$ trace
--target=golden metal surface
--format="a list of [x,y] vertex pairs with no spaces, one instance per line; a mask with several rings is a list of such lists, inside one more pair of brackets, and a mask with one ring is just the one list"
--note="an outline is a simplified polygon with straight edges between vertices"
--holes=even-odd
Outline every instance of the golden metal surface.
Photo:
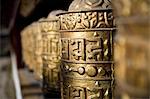
[[33,25],[34,24],[30,25],[24,29],[21,35],[22,37],[22,46],[23,50],[22,48],[23,54],[23,58],[26,64],[29,68],[31,70],[35,69],[34,68],[35,63],[34,65],[35,61],[34,58],[34,52],[33,54],[34,50],[34,34],[33,29]]
[[149,45],[150,39],[149,33],[150,27],[150,21],[149,17],[150,7],[150,1],[148,0],[114,0],[113,2],[116,13],[116,16],[118,16],[118,32],[116,38],[115,54],[116,68],[115,73],[116,71],[116,75],[117,87],[118,85],[121,90],[119,91],[123,93],[120,93],[120,99],[147,99],[149,98],[150,86],[149,87],[150,81],[150,70],[149,66],[150,62],[149,63],[150,56],[150,52],[149,54],[150,49]]
[[45,93],[50,93],[50,94],[54,93],[54,92],[58,94],[60,91],[60,86],[59,69],[58,71],[60,64],[60,42],[59,37],[60,39],[60,33],[58,31],[60,28],[60,23],[57,17],[56,16],[57,13],[61,11],[52,11],[47,18],[39,22],[41,26],[42,37],[43,43],[43,50],[42,54],[43,64],[43,88]]
[[43,52],[42,47],[43,49],[42,44],[43,46],[42,42],[43,44],[42,39],[42,34],[40,25],[39,21],[43,20],[43,18],[42,18],[37,22],[35,23],[34,28],[35,32],[34,30],[35,34],[35,38],[33,39],[35,39],[34,48],[35,48],[34,53],[35,65],[34,69],[34,73],[36,77],[36,79],[41,80],[42,80],[43,76],[42,75],[43,64],[42,59],[42,50]]
[[39,24],[38,22],[35,22],[33,23],[22,30],[21,36],[22,40],[22,47],[23,59],[25,63],[29,68],[29,69],[34,71],[34,74],[37,80],[41,80],[42,78],[42,56],[41,58],[42,50],[42,37]]
[[62,99],[112,99],[113,97],[113,79],[114,81],[113,72],[113,36],[115,28],[113,24],[114,18],[112,14],[111,4],[110,0],[74,0],[69,8],[69,12],[63,13],[59,15],[61,24],[61,30],[60,28],[61,36],[62,53],[61,66],[61,74],[62,82],[63,82],[61,87],[62,93]]
[[42,79],[42,61],[41,56],[42,48],[41,50],[42,45],[41,42],[42,44],[41,39],[42,41],[41,34],[38,22],[35,22],[33,23],[22,30],[21,36],[22,38],[22,47],[23,59],[25,63],[28,67],[30,70],[34,71],[34,73],[37,80]]

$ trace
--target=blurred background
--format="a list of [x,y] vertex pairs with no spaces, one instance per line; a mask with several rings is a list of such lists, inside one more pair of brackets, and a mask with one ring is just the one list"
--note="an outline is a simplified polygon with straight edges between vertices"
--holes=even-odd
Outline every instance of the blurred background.
[[[61,9],[63,10],[67,10],[72,0],[0,0],[0,50],[0,99],[16,99],[16,94],[19,94],[19,92],[16,93],[16,87],[15,89],[16,86],[19,91],[18,87],[20,87],[15,85],[16,83],[18,84],[19,82],[16,75],[19,74],[18,78],[21,80],[20,84],[22,92],[24,99],[41,99],[41,90],[39,84],[36,80],[32,79],[31,79],[33,75],[26,71],[26,68],[22,60],[21,45],[21,38],[20,33],[23,28],[35,21],[43,17],[47,17],[48,14],[53,10],[57,10]],[[17,68],[18,73],[16,71]]]

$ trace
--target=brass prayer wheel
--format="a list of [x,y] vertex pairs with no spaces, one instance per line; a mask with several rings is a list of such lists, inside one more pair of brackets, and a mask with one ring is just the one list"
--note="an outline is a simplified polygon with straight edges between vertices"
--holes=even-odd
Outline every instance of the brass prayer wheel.
[[35,62],[34,59],[34,45],[33,47],[34,43],[34,38],[33,25],[31,25],[27,26],[21,33],[22,41],[22,46],[23,50],[22,48],[23,55],[23,59],[26,65],[27,65],[30,70],[33,70],[34,62]]
[[149,87],[150,81],[150,66],[149,68],[150,60],[150,52],[149,54],[150,48],[149,44],[150,40],[150,35],[149,37],[150,29],[150,21],[149,17],[150,9],[150,4],[149,0],[113,0],[113,4],[115,9],[116,16],[118,17],[118,23],[117,21],[118,28],[118,32],[116,38],[115,55],[116,67],[117,67],[115,71],[116,73],[116,77],[117,85],[119,86],[120,90],[120,98],[118,99],[149,99],[150,93],[150,85]]
[[43,78],[42,73],[43,66],[42,57],[42,34],[39,21],[42,20],[42,17],[40,20],[34,23],[34,26],[33,26],[35,34],[34,43],[34,61],[35,59],[34,73],[37,80],[42,80],[42,76]]
[[68,12],[59,14],[61,25],[61,30],[60,28],[61,36],[62,55],[61,64],[61,72],[62,84],[61,89],[62,99],[112,99],[113,97],[113,87],[114,87],[113,83],[114,79],[113,72],[114,72],[113,65],[113,35],[115,31],[114,20],[114,18],[112,12],[111,4],[111,0],[74,0],[70,6]]
[[41,58],[42,50],[42,37],[40,29],[40,26],[38,22],[35,22],[33,23],[22,30],[21,34],[22,42],[22,49],[23,59],[25,63],[29,68],[30,70],[34,71],[34,74],[37,80],[41,80],[42,78],[42,56]]
[[37,28],[38,30],[37,25],[37,24],[38,23],[34,22],[29,26],[29,37],[25,40],[30,40],[28,42],[29,56],[30,61],[29,62],[29,69],[33,71],[37,70],[36,69],[36,65],[35,54],[35,46],[36,40],[35,40],[37,33]]
[[60,34],[58,30],[60,29],[60,23],[58,19],[55,14],[60,11],[54,11],[49,14],[49,16],[45,19],[38,22],[41,24],[41,28],[43,44],[43,50],[42,54],[43,64],[43,89],[44,93],[49,95],[51,98],[54,94],[54,97],[60,97],[60,86],[59,69],[58,71],[60,64]]

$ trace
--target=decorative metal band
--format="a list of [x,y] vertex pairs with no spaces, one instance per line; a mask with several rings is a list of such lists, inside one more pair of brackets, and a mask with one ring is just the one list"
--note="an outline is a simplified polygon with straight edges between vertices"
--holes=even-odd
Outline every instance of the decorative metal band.
[[108,30],[112,30],[113,28],[113,19],[112,10],[108,10],[104,9],[106,10],[102,10],[86,11],[74,12],[62,13],[64,14],[60,15],[61,25],[61,30],[77,30],[81,29],[79,30],[85,29],[83,30],[90,29],[95,30],[99,29]]
[[[73,33],[66,32],[62,34],[62,40],[61,38],[62,46],[62,59],[63,59],[75,62],[80,62],[78,61],[85,62],[89,63],[88,62],[92,63],[93,62],[108,61],[112,61],[112,46],[113,48],[112,41],[112,35],[113,31],[98,31],[94,32],[71,32]],[[70,36],[70,38],[67,38],[67,36]],[[75,36],[76,35],[77,38],[76,39]],[[78,38],[79,37],[83,37],[82,38]],[[65,37],[66,35],[66,39]],[[74,37],[72,37],[73,35]]]
[[60,89],[59,78],[59,70],[58,70],[60,63],[60,45],[59,41],[60,35],[58,31],[58,28],[60,28],[58,20],[44,20],[46,21],[41,21],[42,36],[43,46],[42,58],[43,60],[43,86],[45,93],[52,93],[50,92],[55,91],[59,92],[60,91],[59,87]]
[[111,10],[106,11],[102,10],[97,10],[93,11],[73,12],[64,13],[60,15],[59,15],[61,23],[61,38],[62,52],[62,56],[61,73],[63,82],[62,85],[62,98],[65,99],[74,99],[78,98],[83,99],[102,99],[106,98],[110,99],[112,98],[113,80],[114,80],[113,73],[114,69],[113,68],[113,36],[115,28],[114,29],[113,22],[113,18]]

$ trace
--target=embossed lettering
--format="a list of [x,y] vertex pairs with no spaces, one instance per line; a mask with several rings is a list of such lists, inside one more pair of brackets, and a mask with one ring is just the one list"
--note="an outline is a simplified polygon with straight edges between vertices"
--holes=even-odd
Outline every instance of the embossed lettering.
[[73,60],[84,60],[84,39],[72,39],[74,40],[70,40],[69,44],[70,44],[69,48],[70,46],[70,59]]
[[85,60],[90,61],[88,60],[92,61],[90,60],[97,61],[101,61],[102,60],[103,52],[102,54],[103,48],[102,50],[103,46],[102,48],[102,41],[101,43],[102,39],[98,38],[100,39],[94,40],[87,40],[86,43],[87,44],[86,47],[86,54],[87,58],[86,56],[87,59]]
[[65,39],[63,39],[61,40],[62,46],[62,58],[65,59],[69,59],[69,40]]

